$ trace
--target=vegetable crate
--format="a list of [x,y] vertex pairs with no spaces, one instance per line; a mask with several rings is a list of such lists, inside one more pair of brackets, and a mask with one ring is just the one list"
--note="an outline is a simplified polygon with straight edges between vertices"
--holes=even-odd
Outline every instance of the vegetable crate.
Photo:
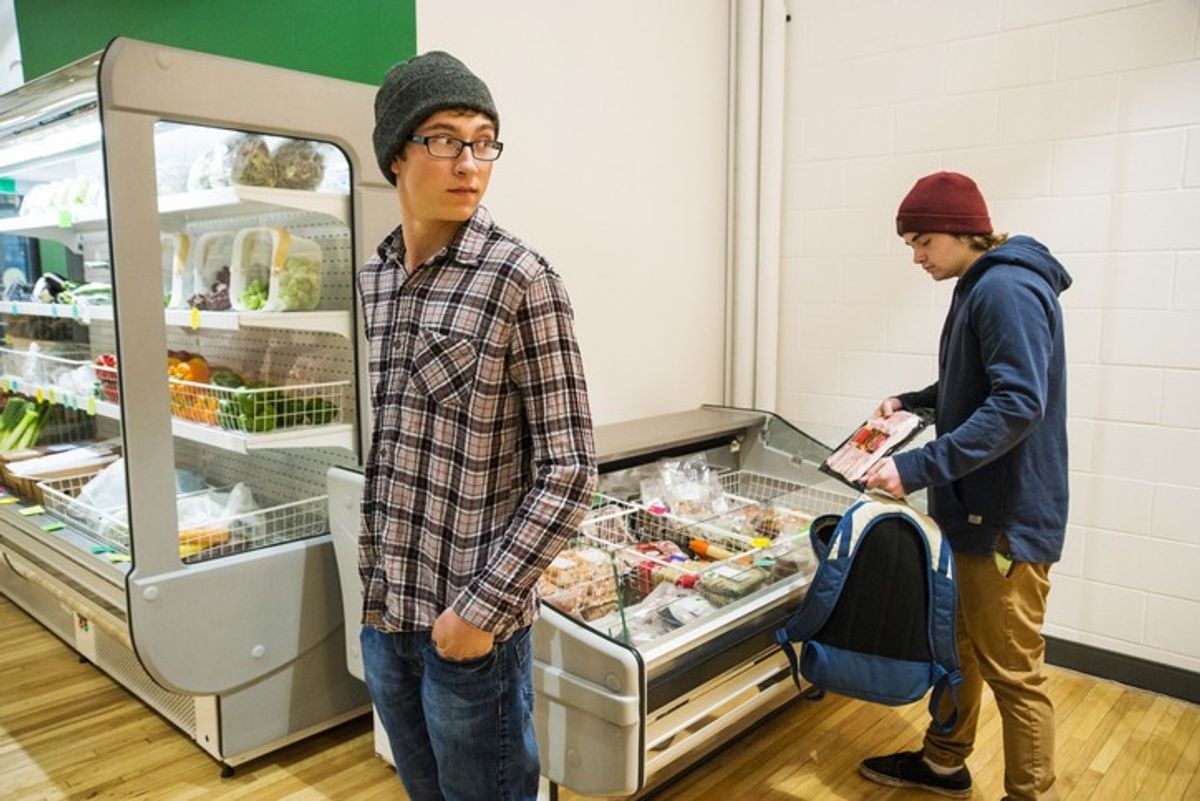
[[345,381],[277,387],[234,388],[170,379],[170,395],[172,415],[178,418],[242,433],[265,433],[285,428],[319,426],[342,422],[350,381]]

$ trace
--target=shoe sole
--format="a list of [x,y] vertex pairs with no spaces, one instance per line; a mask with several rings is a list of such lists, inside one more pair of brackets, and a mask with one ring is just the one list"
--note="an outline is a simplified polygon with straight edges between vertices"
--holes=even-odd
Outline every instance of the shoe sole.
[[972,788],[960,790],[939,787],[901,779],[874,771],[864,765],[860,765],[860,773],[864,778],[882,785],[901,788],[914,788],[954,798],[969,798],[972,794]]

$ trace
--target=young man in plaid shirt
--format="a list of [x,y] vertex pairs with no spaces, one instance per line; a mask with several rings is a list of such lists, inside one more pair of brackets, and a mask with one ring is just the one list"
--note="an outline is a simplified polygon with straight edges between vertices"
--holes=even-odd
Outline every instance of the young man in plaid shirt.
[[374,143],[380,168],[397,189],[401,222],[358,275],[369,349],[373,428],[363,501],[359,567],[365,589],[362,643],[368,689],[385,728],[402,782],[412,799],[535,799],[539,769],[533,720],[530,627],[535,611],[534,583],[577,526],[590,502],[596,475],[589,405],[570,304],[561,280],[544,259],[497,225],[481,203],[500,152],[499,117],[487,86],[458,60],[446,53],[430,52],[393,67],[376,94]]

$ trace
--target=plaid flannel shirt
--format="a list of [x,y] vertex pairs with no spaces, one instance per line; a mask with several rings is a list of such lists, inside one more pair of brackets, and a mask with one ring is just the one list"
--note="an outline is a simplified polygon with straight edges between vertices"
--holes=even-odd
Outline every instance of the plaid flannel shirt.
[[578,525],[591,499],[596,473],[590,413],[581,359],[573,330],[572,311],[562,281],[545,260],[494,223],[486,209],[480,206],[446,247],[409,275],[404,268],[404,245],[400,227],[387,237],[359,274],[358,287],[365,317],[374,421],[362,508],[359,567],[365,590],[363,622],[385,631],[428,630],[446,607],[501,641],[534,619],[536,580]]

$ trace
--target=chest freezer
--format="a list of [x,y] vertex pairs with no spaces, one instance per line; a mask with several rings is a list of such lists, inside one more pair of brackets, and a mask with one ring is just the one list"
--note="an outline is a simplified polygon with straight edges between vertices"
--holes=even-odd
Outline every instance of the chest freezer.
[[[583,795],[628,796],[659,784],[797,696],[787,662],[771,635],[799,605],[817,564],[807,539],[808,523],[815,515],[844,512],[857,494],[816,470],[831,449],[770,413],[707,406],[695,410],[602,427],[595,431],[601,482],[585,523],[540,580],[541,610],[533,629],[535,713],[543,777]],[[337,468],[329,473],[330,515],[344,598],[361,598],[356,554],[362,474]],[[346,604],[346,657],[353,675],[363,675],[358,640],[360,604]],[[376,748],[386,759],[386,739],[377,735]]]
[[541,579],[542,612],[534,627],[536,718],[543,773],[551,782],[585,795],[627,796],[660,784],[797,696],[787,661],[771,636],[798,607],[817,565],[808,540],[808,523],[818,515],[843,512],[856,500],[857,493],[816,470],[831,449],[771,413],[705,406],[696,410],[599,428],[596,434],[601,477],[594,505],[579,532]]

